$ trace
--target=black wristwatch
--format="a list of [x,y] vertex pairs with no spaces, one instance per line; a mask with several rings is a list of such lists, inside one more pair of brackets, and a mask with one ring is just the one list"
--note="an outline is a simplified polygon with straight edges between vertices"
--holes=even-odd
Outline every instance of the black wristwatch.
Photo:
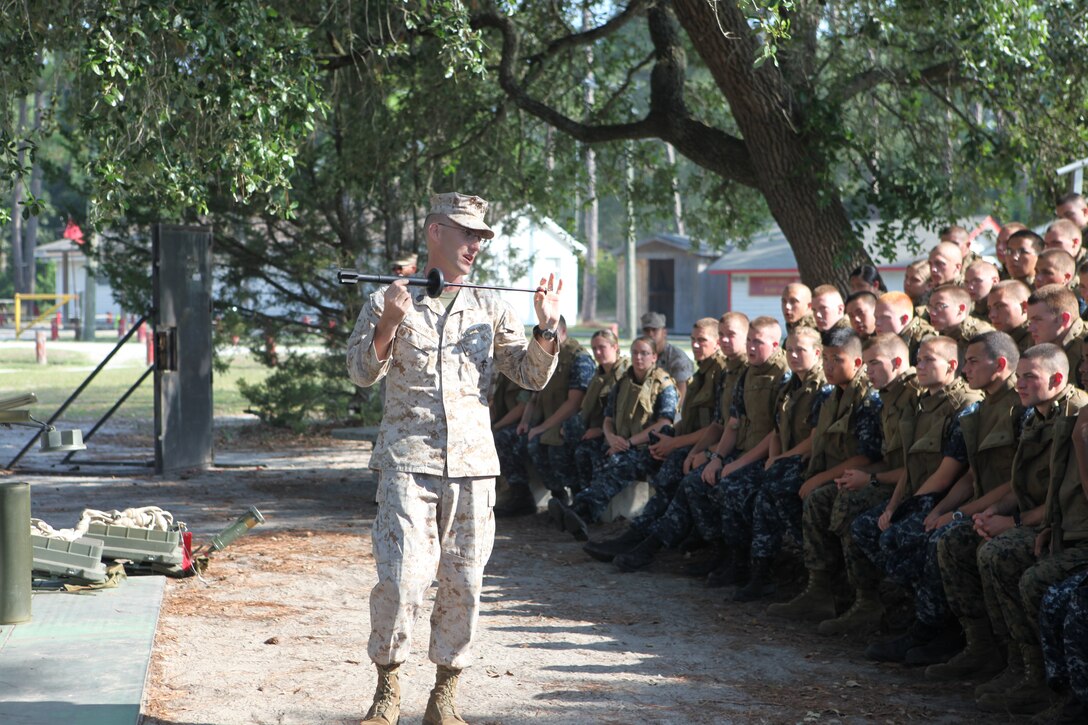
[[874,487],[878,486],[880,482],[877,473],[871,473],[869,481],[869,485]]
[[1012,512],[1012,517],[1015,528],[1019,528],[1022,526],[1021,513],[1019,509],[1017,509]]
[[553,329],[542,329],[539,324],[533,327],[533,335],[546,341],[554,341],[557,337],[557,330]]

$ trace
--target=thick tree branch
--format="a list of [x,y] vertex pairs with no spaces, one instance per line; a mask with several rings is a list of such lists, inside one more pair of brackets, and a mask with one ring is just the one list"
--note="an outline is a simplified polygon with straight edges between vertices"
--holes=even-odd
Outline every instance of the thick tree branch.
[[898,86],[942,84],[953,85],[966,80],[960,73],[955,61],[947,60],[919,70],[907,68],[894,69],[885,67],[869,68],[848,79],[835,91],[831,94],[831,98],[838,104],[846,103],[856,96],[869,91],[881,85],[890,84]]
[[587,143],[658,138],[669,142],[687,158],[722,177],[750,186],[756,186],[756,179],[746,145],[743,141],[692,118],[684,102],[684,87],[686,64],[678,32],[663,7],[650,6],[647,15],[655,50],[655,64],[651,76],[651,105],[649,113],[643,119],[623,124],[589,124],[578,121],[533,97],[514,73],[520,62],[520,36],[511,18],[492,12],[479,14],[471,21],[474,27],[498,30],[502,38],[502,54],[498,70],[499,84],[518,107],[578,140]]

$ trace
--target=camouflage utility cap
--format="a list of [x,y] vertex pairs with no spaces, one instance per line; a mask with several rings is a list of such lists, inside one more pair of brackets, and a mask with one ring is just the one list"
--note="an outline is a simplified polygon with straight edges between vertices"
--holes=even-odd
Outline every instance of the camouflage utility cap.
[[650,328],[666,328],[666,318],[662,313],[654,312],[647,312],[641,316],[641,325],[643,329]]
[[445,193],[432,195],[430,214],[438,214],[446,216],[453,222],[465,228],[479,233],[481,237],[489,239],[495,236],[494,231],[484,222],[484,217],[489,205],[487,201],[477,196],[469,196],[454,192]]
[[411,254],[392,261],[392,266],[405,268],[408,267],[418,266],[418,260],[417,255]]

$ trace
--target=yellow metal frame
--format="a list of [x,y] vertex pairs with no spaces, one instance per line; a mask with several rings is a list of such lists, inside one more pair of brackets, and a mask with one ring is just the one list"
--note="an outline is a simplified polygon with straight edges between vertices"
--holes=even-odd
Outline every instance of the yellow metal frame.
[[[15,307],[14,315],[15,321],[15,333],[16,337],[50,315],[69,301],[78,300],[79,294],[32,294],[16,293],[14,297]],[[45,311],[40,313],[25,327],[21,325],[21,305],[23,301],[36,301],[39,300],[56,300],[55,304],[49,307]]]

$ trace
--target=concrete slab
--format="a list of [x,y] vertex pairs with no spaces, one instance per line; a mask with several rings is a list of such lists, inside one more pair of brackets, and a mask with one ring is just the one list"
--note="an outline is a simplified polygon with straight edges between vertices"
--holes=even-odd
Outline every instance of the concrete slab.
[[138,725],[140,708],[165,582],[162,576],[128,578],[118,588],[87,593],[35,592],[32,602],[32,622],[0,626],[0,721],[7,725]]

